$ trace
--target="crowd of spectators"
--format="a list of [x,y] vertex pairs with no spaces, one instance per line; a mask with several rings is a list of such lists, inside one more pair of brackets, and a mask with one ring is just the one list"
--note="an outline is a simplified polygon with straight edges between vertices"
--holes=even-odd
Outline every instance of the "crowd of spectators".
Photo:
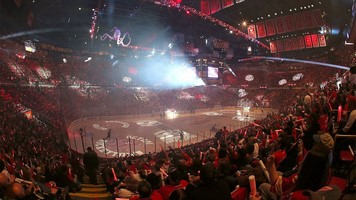
[[[104,169],[103,174],[110,191],[117,197],[135,199],[144,199],[150,197],[154,199],[230,199],[230,192],[234,191],[236,186],[250,189],[249,177],[253,174],[261,197],[251,197],[253,198],[272,199],[289,198],[293,191],[302,190],[309,190],[315,192],[329,184],[330,172],[333,165],[333,160],[338,160],[338,155],[333,153],[341,144],[333,141],[335,134],[355,134],[355,119],[349,116],[354,114],[356,107],[355,86],[350,87],[346,79],[339,90],[335,87],[336,81],[332,80],[324,88],[313,91],[303,90],[294,99],[290,105],[282,107],[278,114],[270,113],[265,119],[259,120],[246,127],[226,133],[223,129],[217,133],[215,138],[196,144],[166,151],[134,158],[115,160]],[[340,104],[343,108],[343,119],[337,124],[335,110]],[[334,198],[341,195],[338,187],[328,187],[330,197]],[[352,120],[353,128],[347,127],[343,121]],[[340,129],[334,130],[330,124],[338,125]],[[268,170],[268,177],[263,171]],[[301,195],[293,198],[302,198]],[[115,169],[115,175],[111,172]],[[264,165],[259,164],[262,160]]]
[[[330,153],[341,149],[338,143],[331,142],[336,133],[355,134],[355,86],[349,82],[347,73],[338,79],[334,78],[334,73],[326,73],[324,81],[329,75],[329,82],[322,87],[303,87],[298,89],[288,88],[284,90],[247,90],[249,97],[260,104],[265,99],[274,107],[280,107],[280,113],[269,113],[265,119],[255,121],[246,127],[234,131],[221,130],[217,132],[215,138],[175,149],[164,150],[137,157],[128,157],[102,161],[101,171],[109,192],[115,197],[133,199],[201,199],[231,199],[230,193],[235,191],[237,185],[250,191],[249,177],[253,174],[262,199],[277,199],[285,196],[293,190],[308,189],[315,192],[327,184],[327,171],[334,165],[330,158]],[[85,90],[85,95],[78,95],[78,90],[85,86],[70,87],[81,81],[106,84],[107,79],[93,74],[101,74],[99,69],[88,68],[93,71],[92,77],[86,76],[84,70],[71,69],[78,74],[67,78],[57,69],[52,78],[43,80],[36,75],[33,65],[40,64],[47,67],[53,71],[56,66],[53,62],[26,61],[20,62],[15,58],[10,59],[1,54],[1,69],[5,75],[1,76],[0,105],[0,148],[0,197],[11,199],[33,199],[37,195],[43,195],[49,199],[65,199],[67,191],[76,192],[80,190],[84,174],[80,155],[68,149],[63,134],[45,124],[38,118],[25,116],[19,108],[31,109],[48,117],[53,124],[59,127],[63,125],[64,118],[69,120],[91,115],[140,114],[171,107],[183,110],[209,108],[217,105],[226,106],[234,106],[239,98],[235,90],[230,90],[219,87],[200,87],[160,92],[146,91],[142,89],[121,87]],[[33,82],[44,82],[50,85],[56,83],[56,88],[30,84],[30,79],[23,74],[17,75],[9,69],[7,65],[16,63],[38,79]],[[177,98],[182,91],[189,93],[192,98]],[[340,118],[335,111],[340,108],[344,111]],[[260,161],[264,163],[269,175],[267,176]],[[112,94],[104,96],[103,91]],[[337,81],[341,81],[341,85],[337,86]],[[98,94],[99,98],[90,98]],[[253,98],[261,94],[262,98]]]

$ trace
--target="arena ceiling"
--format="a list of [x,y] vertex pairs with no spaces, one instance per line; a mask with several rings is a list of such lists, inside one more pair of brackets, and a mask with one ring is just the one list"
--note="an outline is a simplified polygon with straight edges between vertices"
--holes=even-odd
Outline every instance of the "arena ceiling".
[[[166,44],[170,37],[176,33],[188,34],[193,42],[197,38],[213,36],[227,41],[236,48],[244,49],[248,46],[259,46],[243,37],[232,35],[224,28],[210,21],[175,7],[168,7],[158,3],[165,0],[46,0],[0,0],[0,16],[1,32],[7,34],[15,32],[27,32],[33,30],[47,30],[43,32],[39,31],[35,34],[25,35],[37,40],[65,47],[93,50],[106,45],[101,42],[99,36],[110,32],[113,27],[117,27],[123,32],[129,32],[132,38],[132,44],[152,48],[159,46],[164,39]],[[242,31],[247,32],[243,22],[251,23],[271,17],[306,9],[310,6],[321,9],[325,13],[324,17],[331,28],[336,30],[338,34],[343,32],[351,20],[351,2],[346,0],[246,0],[216,13],[212,16]],[[91,39],[89,31],[92,25],[93,9],[99,9],[94,37]],[[182,0],[181,4],[200,10],[200,0]],[[30,9],[33,13],[32,26],[28,27],[28,13]],[[261,42],[268,45],[267,40],[262,38]],[[16,6],[17,2],[21,2],[21,7]]]

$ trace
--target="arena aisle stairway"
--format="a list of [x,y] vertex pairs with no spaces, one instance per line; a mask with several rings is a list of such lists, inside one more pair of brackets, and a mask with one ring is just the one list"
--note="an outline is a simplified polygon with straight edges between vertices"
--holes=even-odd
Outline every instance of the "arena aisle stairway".
[[84,176],[83,181],[82,188],[80,192],[74,193],[69,193],[71,199],[76,200],[94,200],[92,199],[99,200],[107,200],[112,199],[112,195],[110,193],[106,192],[106,186],[101,176],[100,177],[99,173],[97,177],[98,183],[97,185],[91,184],[89,182],[89,178],[88,176]]

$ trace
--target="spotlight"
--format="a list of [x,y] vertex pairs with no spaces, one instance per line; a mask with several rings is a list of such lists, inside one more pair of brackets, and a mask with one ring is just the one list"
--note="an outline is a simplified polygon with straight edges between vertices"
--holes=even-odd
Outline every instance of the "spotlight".
[[243,21],[242,24],[243,26],[247,26],[247,22],[245,21]]

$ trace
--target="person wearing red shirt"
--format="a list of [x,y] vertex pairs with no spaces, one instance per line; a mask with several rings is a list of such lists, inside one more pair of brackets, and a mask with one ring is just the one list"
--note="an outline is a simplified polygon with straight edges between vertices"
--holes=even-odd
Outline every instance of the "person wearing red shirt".
[[178,170],[174,169],[168,174],[168,178],[167,179],[168,183],[164,186],[159,189],[159,192],[162,196],[164,200],[168,200],[170,195],[174,190],[182,188],[182,187],[180,183],[181,178],[181,174]]

